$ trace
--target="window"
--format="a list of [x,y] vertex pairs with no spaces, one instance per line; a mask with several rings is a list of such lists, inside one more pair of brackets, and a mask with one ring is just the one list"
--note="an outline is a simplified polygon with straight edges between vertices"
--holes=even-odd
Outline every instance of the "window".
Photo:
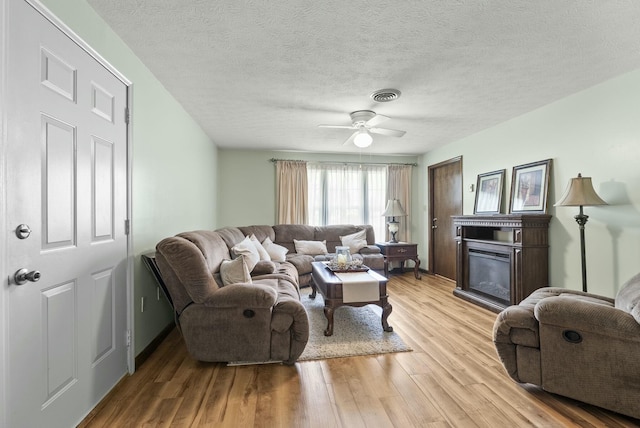
[[317,164],[309,163],[307,167],[308,179],[308,191],[309,225],[351,224],[368,224],[372,225],[377,240],[384,241],[385,227],[385,219],[382,215],[385,209],[387,182],[387,165]]

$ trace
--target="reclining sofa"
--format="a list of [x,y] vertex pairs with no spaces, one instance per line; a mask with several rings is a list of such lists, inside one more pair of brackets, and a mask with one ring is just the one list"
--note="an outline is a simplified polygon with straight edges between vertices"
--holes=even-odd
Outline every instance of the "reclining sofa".
[[[312,261],[330,257],[329,252],[343,243],[342,237],[355,234],[367,237],[353,257],[363,259],[364,264],[380,272],[384,270],[384,258],[376,246],[372,226],[341,225],[318,227],[302,225],[227,227],[212,231],[195,231],[182,233],[159,242],[156,247],[155,262],[168,298],[173,307],[176,324],[182,335],[190,355],[197,360],[213,362],[248,362],[281,361],[285,364],[293,364],[302,353],[308,340],[309,332],[308,317],[300,299],[299,287],[309,285],[311,280]],[[259,242],[262,249],[275,249],[274,258],[261,259],[249,267],[244,255],[237,255],[248,237]],[[296,252],[305,243],[321,243],[324,249],[317,254]]]
[[506,308],[498,316],[494,325],[493,338],[497,352],[509,376],[517,382],[534,384],[549,392],[565,396],[636,418],[640,418],[640,273],[625,283],[614,299],[574,290],[549,287],[538,289],[520,303]]

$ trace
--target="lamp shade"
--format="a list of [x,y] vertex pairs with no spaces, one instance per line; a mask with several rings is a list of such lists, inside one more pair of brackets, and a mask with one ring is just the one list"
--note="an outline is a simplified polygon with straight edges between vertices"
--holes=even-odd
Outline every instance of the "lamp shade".
[[578,173],[578,177],[570,179],[569,184],[564,194],[554,206],[586,206],[607,205],[607,203],[598,196],[593,187],[591,177],[583,177]]
[[385,211],[381,216],[388,217],[392,217],[407,216],[398,199],[393,199],[388,201]]

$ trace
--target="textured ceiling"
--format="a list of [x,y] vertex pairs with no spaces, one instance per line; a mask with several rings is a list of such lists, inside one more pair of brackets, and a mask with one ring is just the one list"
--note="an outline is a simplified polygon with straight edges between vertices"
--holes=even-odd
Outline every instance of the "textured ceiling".
[[[375,135],[373,145],[363,151],[381,154],[419,154],[477,132],[634,69],[640,68],[640,1],[630,0],[502,0],[413,0],[279,0],[87,0],[221,148],[291,150],[322,152],[358,152],[356,146],[342,144],[351,134],[350,130],[317,128],[317,124],[350,124],[349,112],[368,108],[392,118],[380,126],[408,131],[400,138]],[[375,103],[369,96],[373,91],[385,88],[396,88],[403,92],[398,100],[388,103]]]

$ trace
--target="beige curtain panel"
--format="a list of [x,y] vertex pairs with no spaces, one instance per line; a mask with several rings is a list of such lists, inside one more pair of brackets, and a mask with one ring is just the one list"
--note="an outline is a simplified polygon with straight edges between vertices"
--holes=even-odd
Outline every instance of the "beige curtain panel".
[[277,224],[307,224],[308,220],[308,189],[307,166],[306,162],[302,161],[294,161],[278,160],[276,164],[277,188]]
[[[411,216],[411,189],[412,165],[389,165],[388,172],[387,200],[392,199],[398,199],[408,216]],[[410,225],[409,217],[405,217],[401,217],[397,237],[399,241],[411,242]],[[387,229],[387,240],[389,239]]]

